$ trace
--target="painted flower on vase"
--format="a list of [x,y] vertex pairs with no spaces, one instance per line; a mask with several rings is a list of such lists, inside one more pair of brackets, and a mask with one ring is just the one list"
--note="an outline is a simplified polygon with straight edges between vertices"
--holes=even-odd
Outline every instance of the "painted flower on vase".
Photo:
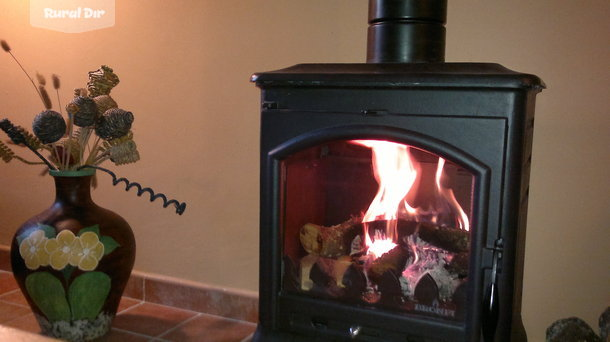
[[72,246],[72,255],[70,259],[70,264],[84,271],[89,271],[93,270],[97,267],[98,263],[104,254],[104,246],[95,232],[86,232],[80,235]]
[[47,266],[49,263],[49,255],[45,249],[45,245],[48,240],[43,230],[36,230],[23,240],[19,246],[19,250],[20,254],[24,260],[27,268],[33,270],[34,270],[41,266]]
[[62,270],[69,264],[74,265],[71,259],[73,259],[73,247],[75,244],[77,238],[70,230],[63,230],[53,239],[49,239],[46,243],[45,248],[49,255],[49,262],[52,268],[56,270]]
[[96,269],[101,259],[120,245],[117,242],[108,236],[101,236],[97,225],[81,229],[76,236],[71,230],[63,230],[57,233],[54,227],[41,225],[40,228],[23,235],[17,238],[20,254],[25,262],[27,268],[31,270],[35,270],[42,266],[51,266],[54,270],[62,271],[67,268],[76,267],[83,271],[92,271]]

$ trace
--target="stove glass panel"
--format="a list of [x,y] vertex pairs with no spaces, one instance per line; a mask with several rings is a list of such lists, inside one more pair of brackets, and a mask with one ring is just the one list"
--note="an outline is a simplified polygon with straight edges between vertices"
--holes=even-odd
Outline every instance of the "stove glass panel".
[[281,223],[283,254],[282,292],[338,301],[349,304],[438,318],[449,321],[462,321],[464,317],[469,268],[474,175],[450,160],[416,147],[390,141],[372,140],[337,140],[302,150],[289,156],[281,161]]

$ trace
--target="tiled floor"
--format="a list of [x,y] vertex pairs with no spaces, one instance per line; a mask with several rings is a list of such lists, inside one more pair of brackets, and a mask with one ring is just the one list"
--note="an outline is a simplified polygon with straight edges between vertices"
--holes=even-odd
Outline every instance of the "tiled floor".
[[[104,342],[143,342],[147,341],[162,342],[234,342],[247,341],[255,328],[255,324],[192,311],[155,304],[127,297],[123,297],[111,331],[108,335],[95,341]],[[40,332],[38,325],[15,281],[11,273],[6,271],[0,271],[0,324],[36,333]]]

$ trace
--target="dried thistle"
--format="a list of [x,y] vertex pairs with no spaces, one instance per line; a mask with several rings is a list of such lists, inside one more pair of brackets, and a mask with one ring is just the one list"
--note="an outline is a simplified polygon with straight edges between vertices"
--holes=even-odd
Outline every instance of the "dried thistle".
[[73,99],[66,107],[66,111],[69,113],[73,120],[74,125],[81,127],[85,127],[93,125],[98,115],[98,110],[95,102],[92,98],[79,96]]
[[106,111],[97,121],[95,127],[95,131],[98,136],[105,140],[109,140],[119,138],[125,135],[130,131],[134,118],[133,113],[117,108],[113,108]]
[[47,110],[38,114],[33,121],[33,129],[34,133],[40,140],[44,144],[54,143],[63,137],[66,131],[66,124],[60,113],[51,110]]
[[11,161],[14,157],[15,155],[13,151],[5,144],[1,141],[0,142],[0,159],[1,157],[3,161],[7,163]]

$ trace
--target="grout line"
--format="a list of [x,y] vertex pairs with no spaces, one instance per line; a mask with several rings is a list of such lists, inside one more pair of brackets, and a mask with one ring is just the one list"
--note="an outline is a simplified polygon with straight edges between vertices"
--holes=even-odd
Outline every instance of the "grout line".
[[237,319],[209,313],[198,313],[202,316],[209,316],[218,318],[222,318],[224,320],[240,323],[247,325],[251,325],[255,326],[258,324],[253,322]]
[[6,297],[14,293],[21,293],[21,291],[18,287],[17,289],[12,290],[4,293],[0,295],[0,302],[24,308],[30,309],[30,306],[26,303],[25,305],[20,303],[18,303],[4,299]]
[[163,332],[156,336],[156,338],[161,338],[165,335],[169,334],[170,332],[174,331],[183,326],[189,322],[197,318],[201,317],[202,314],[201,313],[197,313],[197,314],[179,323],[175,326]]
[[129,312],[136,308],[145,304],[145,302],[144,301],[140,301],[140,303],[138,303],[127,308],[121,311],[116,313],[116,316],[120,315],[118,314],[123,314],[127,312]]
[[127,333],[132,334],[137,336],[146,338],[150,339],[155,338],[152,336],[139,333],[129,330],[122,329],[111,326],[111,329],[109,330],[115,330],[115,331]]
[[27,312],[19,316],[15,316],[8,320],[1,323],[3,325],[8,325],[9,323],[22,318],[31,314],[34,314],[30,311]]

